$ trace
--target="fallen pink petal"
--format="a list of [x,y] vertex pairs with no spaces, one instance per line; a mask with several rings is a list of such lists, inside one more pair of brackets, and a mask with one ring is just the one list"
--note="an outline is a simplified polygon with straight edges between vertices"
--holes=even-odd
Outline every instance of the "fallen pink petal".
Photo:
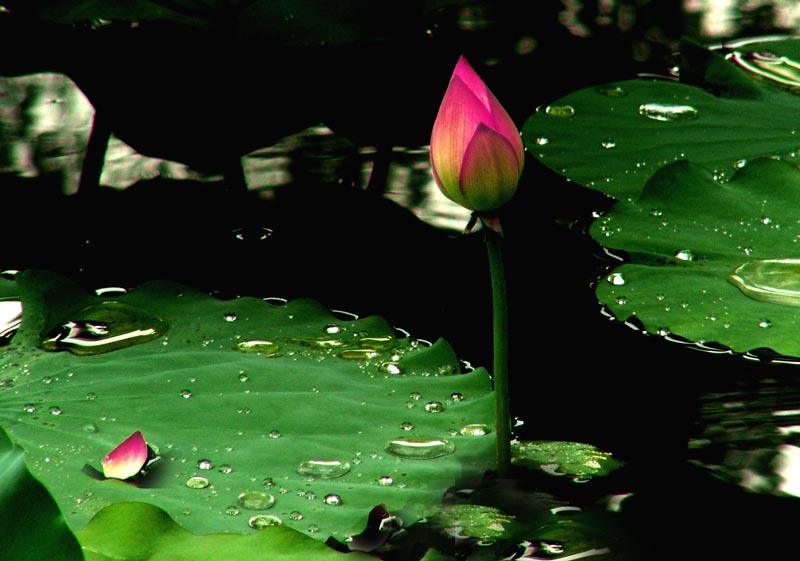
[[103,473],[106,478],[111,478],[124,480],[132,477],[138,474],[146,464],[148,456],[148,447],[141,432],[137,431],[129,437],[107,455],[103,460]]

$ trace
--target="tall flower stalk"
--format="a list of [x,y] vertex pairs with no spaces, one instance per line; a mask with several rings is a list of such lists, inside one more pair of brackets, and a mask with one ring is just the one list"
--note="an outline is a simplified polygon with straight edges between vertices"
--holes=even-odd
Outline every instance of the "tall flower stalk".
[[508,475],[511,461],[511,427],[508,376],[508,310],[505,278],[501,246],[502,230],[497,210],[509,201],[516,191],[524,164],[524,151],[518,129],[506,111],[462,55],[457,63],[434,123],[431,139],[431,159],[434,180],[443,194],[450,199],[473,212],[467,231],[479,220],[485,228],[491,282],[493,321],[493,377],[495,400],[497,455],[497,470],[501,477]]

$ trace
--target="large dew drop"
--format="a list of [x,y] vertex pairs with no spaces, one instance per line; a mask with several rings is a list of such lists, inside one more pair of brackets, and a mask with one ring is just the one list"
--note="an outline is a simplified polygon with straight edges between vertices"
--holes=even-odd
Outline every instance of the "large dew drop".
[[638,113],[647,118],[659,121],[686,121],[698,118],[698,110],[690,105],[654,103],[647,103],[639,106]]
[[105,301],[98,304],[87,307],[73,315],[68,319],[46,333],[41,342],[42,348],[49,351],[67,350],[77,355],[95,355],[154,340],[166,332],[167,324],[163,319],[138,308],[117,301]]
[[237,505],[243,509],[254,510],[265,510],[270,508],[275,504],[275,500],[274,496],[268,493],[256,491],[239,494],[237,501]]
[[297,471],[300,475],[322,479],[331,479],[341,477],[350,471],[350,463],[345,461],[336,459],[332,460],[308,460],[303,462],[298,466]]
[[6,345],[17,331],[22,322],[22,315],[23,307],[20,301],[13,299],[8,300],[4,299],[0,299],[0,346]]
[[730,282],[738,288],[745,295],[755,300],[783,305],[800,306],[800,259],[785,259],[781,260],[766,260],[749,262],[741,265],[728,277]]
[[389,441],[385,447],[386,451],[396,456],[411,459],[430,459],[452,454],[455,450],[455,445],[451,442],[445,439],[423,436],[415,437],[400,437]]

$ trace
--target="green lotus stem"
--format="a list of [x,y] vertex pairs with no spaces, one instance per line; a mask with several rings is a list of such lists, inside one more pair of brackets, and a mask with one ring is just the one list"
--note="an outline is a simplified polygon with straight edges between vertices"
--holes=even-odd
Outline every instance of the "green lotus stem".
[[491,283],[493,320],[493,377],[495,401],[497,463],[498,477],[508,477],[511,465],[511,428],[508,374],[508,314],[506,285],[501,246],[502,234],[491,228],[485,228],[485,237],[488,255]]

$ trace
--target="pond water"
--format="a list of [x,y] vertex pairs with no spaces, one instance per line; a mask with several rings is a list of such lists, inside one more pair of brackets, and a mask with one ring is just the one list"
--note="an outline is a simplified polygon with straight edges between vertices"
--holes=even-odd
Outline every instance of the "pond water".
[[[460,234],[470,215],[441,196],[432,181],[426,146],[393,146],[385,181],[376,186],[369,179],[383,163],[379,146],[355,143],[318,122],[250,152],[242,160],[248,196],[224,190],[222,175],[168,159],[146,156],[112,135],[99,182],[108,188],[92,198],[77,192],[81,168],[92,125],[92,105],[69,77],[54,71],[18,72],[0,78],[0,196],[7,234],[0,269],[45,268],[63,272],[90,286],[133,286],[154,278],[170,278],[222,296],[314,297],[330,308],[383,317],[423,339],[447,338],[463,360],[476,365],[491,365],[488,282],[481,233]],[[795,365],[701,348],[643,334],[639,328],[605,316],[590,289],[612,261],[585,233],[594,213],[609,207],[607,198],[568,183],[530,158],[519,194],[503,216],[511,314],[512,409],[518,438],[588,442],[627,462],[616,475],[585,485],[552,477],[534,478],[530,486],[584,505],[608,501],[606,510],[620,511],[624,528],[610,540],[631,540],[631,550],[652,558],[715,559],[789,554],[793,537],[781,528],[800,514],[800,386]],[[514,68],[517,73],[539,67],[545,82],[532,101],[511,96],[511,108],[523,117],[538,105],[582,86],[666,68],[680,31],[710,40],[796,28],[798,15],[790,3],[684,2],[663,3],[684,17],[654,25],[659,3],[598,2],[581,11],[574,2],[554,3],[559,23],[536,30],[539,50]],[[507,559],[568,559],[540,545],[508,554]],[[629,58],[617,66],[598,69],[595,62],[623,53]],[[580,49],[555,62],[559,38]],[[503,64],[496,64],[499,90],[509,92],[523,89],[501,80]],[[635,25],[623,27],[625,10],[639,15]],[[585,557],[608,558],[608,551],[587,549]],[[7,325],[14,327],[19,310],[9,308]]]

